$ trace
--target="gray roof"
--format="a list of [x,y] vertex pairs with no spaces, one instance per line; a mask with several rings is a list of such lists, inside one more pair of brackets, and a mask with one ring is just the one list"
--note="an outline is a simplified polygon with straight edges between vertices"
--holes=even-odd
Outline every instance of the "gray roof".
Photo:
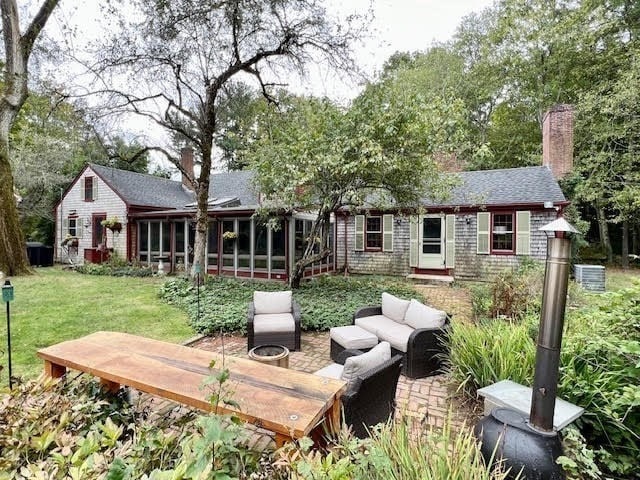
[[[541,166],[518,168],[461,172],[457,174],[461,183],[454,188],[450,197],[439,203],[425,197],[424,202],[425,206],[459,206],[504,205],[542,203],[549,201],[557,203],[567,201],[549,168]],[[168,209],[185,209],[195,201],[194,194],[183,187],[181,182],[150,175],[91,164],[93,170],[131,205],[145,206]],[[253,185],[254,171],[243,170],[212,174],[210,180],[209,195],[211,199],[237,198],[243,208],[256,207],[259,203]]]
[[122,197],[124,201],[131,205],[165,208],[180,208],[194,199],[193,193],[185,189],[180,182],[152,175],[123,170],[94,164],[89,165],[108,185]]
[[542,166],[537,167],[530,167],[462,172],[458,173],[461,183],[454,188],[450,197],[444,201],[438,202],[428,199],[424,200],[425,205],[430,206],[442,205],[461,206],[494,205],[502,205],[543,203],[548,201],[557,202],[567,201],[549,168]]
[[[133,172],[94,164],[90,164],[91,168],[115,191],[130,205],[134,205],[168,209],[183,209],[195,201],[194,193],[186,189],[181,182],[151,175]],[[211,198],[237,197],[243,206],[255,206],[259,203],[252,187],[253,171],[232,171],[211,175],[209,193]]]
[[241,206],[258,206],[259,202],[253,187],[253,180],[255,172],[248,170],[240,170],[214,174],[210,177],[209,197],[213,198],[234,197],[238,198]]

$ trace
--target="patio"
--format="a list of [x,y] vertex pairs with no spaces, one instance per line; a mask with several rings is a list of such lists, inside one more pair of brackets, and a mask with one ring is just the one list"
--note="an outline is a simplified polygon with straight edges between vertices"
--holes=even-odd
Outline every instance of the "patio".
[[[469,407],[459,404],[448,389],[445,374],[419,379],[410,379],[401,375],[398,384],[396,397],[397,401],[397,416],[405,415],[411,418],[417,425],[440,427],[451,409],[454,426],[476,417]],[[289,368],[310,373],[314,372],[330,363],[330,345],[329,332],[302,332],[301,351],[290,352],[289,361]],[[471,314],[470,302],[466,292],[448,287],[415,285],[430,304],[451,312],[455,321],[465,322],[470,320]],[[193,347],[232,356],[247,358],[247,337],[225,335],[224,336],[198,338],[188,344]],[[258,450],[272,449],[276,446],[271,432],[248,425],[254,431],[250,440],[250,445]],[[153,397],[154,410],[162,414],[167,414],[183,408],[172,402]]]

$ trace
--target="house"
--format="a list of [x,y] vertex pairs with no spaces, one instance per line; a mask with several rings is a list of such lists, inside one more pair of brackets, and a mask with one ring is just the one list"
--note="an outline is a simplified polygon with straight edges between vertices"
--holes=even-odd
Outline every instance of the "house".
[[[354,273],[379,273],[409,276],[434,275],[461,278],[482,278],[529,258],[543,261],[546,257],[546,236],[538,228],[557,218],[568,204],[556,180],[571,170],[572,141],[571,108],[561,105],[547,113],[543,129],[543,166],[455,173],[460,181],[446,202],[437,203],[425,198],[419,216],[400,209],[393,211],[341,211],[332,220],[330,238],[331,256],[307,268],[305,275],[310,276],[345,269]],[[195,197],[184,177],[182,182],[90,164],[75,179],[56,207],[56,259],[63,262],[101,262],[109,254],[156,267],[161,260],[171,272],[187,270],[193,261]],[[253,186],[253,171],[234,171],[211,175],[209,207],[209,228],[205,269],[208,273],[243,277],[287,280],[297,259],[301,256],[313,216],[296,211],[281,215],[279,228],[268,228],[252,218],[261,201]],[[120,232],[106,231],[101,222],[116,216],[124,226]],[[188,148],[182,151],[182,167],[188,171],[193,169],[193,154]],[[64,240],[69,237],[78,240],[71,246]]]
[[[74,180],[56,206],[56,258],[58,262],[81,264],[85,262],[100,263],[112,255],[142,264],[157,267],[160,260],[167,271],[184,271],[192,265],[195,225],[196,198],[186,179],[178,181],[92,164],[88,164]],[[253,171],[233,171],[211,175],[210,183],[209,222],[206,263],[204,267],[208,273],[244,277],[286,280],[296,257],[302,255],[305,237],[311,226],[311,217],[303,213],[292,213],[282,216],[279,228],[265,227],[251,217],[260,204],[252,186]],[[334,271],[334,258],[332,254],[328,259],[308,267],[306,276]],[[105,219],[117,217],[122,225],[120,232],[110,231],[103,226]],[[193,169],[193,154],[188,148],[182,151],[183,168]]]

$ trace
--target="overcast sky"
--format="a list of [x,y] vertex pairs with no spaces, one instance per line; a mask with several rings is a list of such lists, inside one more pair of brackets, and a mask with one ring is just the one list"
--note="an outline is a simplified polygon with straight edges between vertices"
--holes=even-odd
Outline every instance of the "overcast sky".
[[[472,12],[478,12],[491,5],[494,0],[374,0],[373,8],[375,16],[371,30],[372,38],[366,41],[364,46],[357,48],[357,58],[364,71],[370,76],[375,75],[389,56],[398,51],[407,51],[426,50],[434,41],[443,42],[449,40],[453,35],[462,18]],[[293,87],[295,91],[323,95],[339,100],[353,98],[359,91],[357,86],[337,82],[334,75],[320,74],[316,72],[308,84]],[[341,12],[348,13],[352,11],[365,11],[369,4],[369,0],[331,0],[332,7]]]

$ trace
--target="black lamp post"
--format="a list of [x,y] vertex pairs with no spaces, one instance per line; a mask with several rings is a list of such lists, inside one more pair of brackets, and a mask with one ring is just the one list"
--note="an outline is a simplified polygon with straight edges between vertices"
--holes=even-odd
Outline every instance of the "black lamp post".
[[481,450],[486,461],[503,461],[505,466],[511,468],[510,475],[511,479],[520,472],[526,479],[563,479],[565,474],[555,460],[562,454],[561,444],[553,423],[555,408],[560,352],[566,302],[571,250],[571,235],[578,232],[566,220],[560,218],[539,229],[547,233],[547,256],[540,323],[536,354],[536,360],[531,407],[529,418],[518,411],[507,408],[496,408],[476,425],[475,434],[482,443]]
[[11,284],[9,279],[7,279],[2,287],[2,298],[6,305],[6,312],[7,334],[8,356],[9,384],[9,388],[12,389],[12,370],[11,347],[10,319],[10,303],[14,298],[14,288]]

